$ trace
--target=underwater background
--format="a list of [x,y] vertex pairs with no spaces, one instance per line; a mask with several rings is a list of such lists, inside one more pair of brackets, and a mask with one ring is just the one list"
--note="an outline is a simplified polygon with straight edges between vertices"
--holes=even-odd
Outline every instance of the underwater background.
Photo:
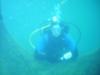
[[[64,22],[68,23],[68,25],[70,29],[69,33],[76,41],[77,42],[78,41],[77,45],[79,54],[79,56],[77,60],[72,62],[70,61],[67,63],[61,63],[53,64],[46,62],[40,62],[34,59],[34,50],[30,44],[29,39],[30,34],[33,30],[45,25],[46,24],[49,22],[47,20],[53,16],[57,12],[54,9],[58,3],[59,3],[63,0],[0,0],[0,75],[52,75],[50,74],[55,75],[100,75],[99,69],[100,61],[100,14],[100,1],[98,0],[65,0],[65,3],[61,6],[60,10],[61,14],[61,18]],[[38,38],[39,34],[38,32],[34,37],[33,35],[33,42]],[[79,31],[74,27],[77,26],[79,30]]]

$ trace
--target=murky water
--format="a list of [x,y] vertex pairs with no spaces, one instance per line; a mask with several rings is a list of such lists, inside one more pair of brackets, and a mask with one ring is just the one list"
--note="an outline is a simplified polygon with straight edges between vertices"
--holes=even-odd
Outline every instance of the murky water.
[[[98,0],[65,0],[64,3],[60,0],[0,0],[0,75],[34,75],[32,74],[41,75],[86,75],[90,74],[91,75],[100,75],[98,74],[99,72],[98,67],[100,60],[99,62],[100,44],[100,29],[99,31],[100,25],[100,1]],[[70,29],[69,34],[74,38],[77,43],[78,40],[77,48],[78,46],[79,56],[77,60],[78,61],[73,62],[69,61],[67,64],[63,63],[51,64],[52,63],[42,62],[36,61],[33,56],[34,51],[29,41],[29,37],[33,30],[45,25],[46,24],[48,23],[48,19],[50,19],[56,13],[55,9],[57,4],[60,4],[61,1],[62,3],[61,7],[60,5],[60,10],[58,13],[60,12],[60,18],[68,25]],[[39,33],[38,33],[33,36],[34,40],[35,39],[38,37]],[[92,69],[87,69],[90,67]]]

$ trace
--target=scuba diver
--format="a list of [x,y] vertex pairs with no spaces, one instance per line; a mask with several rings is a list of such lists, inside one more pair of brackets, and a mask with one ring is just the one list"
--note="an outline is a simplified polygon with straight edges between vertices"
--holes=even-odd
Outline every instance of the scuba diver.
[[68,29],[67,25],[64,25],[64,23],[59,21],[56,21],[56,16],[54,16],[52,21],[50,23],[48,27],[42,30],[41,29],[42,34],[40,38],[39,40],[38,38],[38,41],[35,46],[35,58],[36,58],[40,60],[46,60],[50,62],[53,62],[66,61],[71,59],[75,59],[78,55],[78,53],[75,42],[74,41],[68,34]]
[[34,48],[35,52],[35,58],[41,60],[45,60],[51,62],[56,62],[65,61],[72,60],[76,59],[78,55],[78,51],[76,45],[76,44],[71,36],[68,35],[68,31],[69,31],[68,25],[60,20],[61,16],[60,17],[61,12],[60,9],[61,5],[65,5],[63,4],[67,1],[66,0],[62,0],[60,3],[59,2],[55,8],[55,15],[50,20],[49,24],[40,28],[39,28],[33,32],[32,33],[30,37],[30,38],[31,39],[32,36],[38,32],[41,33],[42,31],[42,33],[39,39],[37,39],[37,41],[34,46],[32,43],[32,41],[30,40],[29,41],[32,47]]

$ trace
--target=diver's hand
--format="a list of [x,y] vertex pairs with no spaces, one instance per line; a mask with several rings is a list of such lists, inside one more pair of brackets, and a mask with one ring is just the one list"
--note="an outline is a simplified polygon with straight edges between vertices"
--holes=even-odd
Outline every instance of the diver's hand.
[[72,54],[69,50],[69,52],[67,52],[59,59],[62,60],[67,60],[72,58]]

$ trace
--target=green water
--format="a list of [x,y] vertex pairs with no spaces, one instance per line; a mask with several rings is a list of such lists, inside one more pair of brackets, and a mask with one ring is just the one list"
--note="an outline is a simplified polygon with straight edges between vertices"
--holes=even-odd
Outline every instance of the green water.
[[[98,0],[67,0],[67,2],[62,6],[61,7],[61,16],[63,21],[70,23],[69,26],[70,28],[70,32],[69,34],[77,41],[80,34],[79,33],[75,28],[71,25],[70,24],[74,24],[79,27],[81,34],[81,38],[78,45],[77,45],[79,53],[79,56],[77,60],[73,62],[74,61],[69,61],[67,64],[65,63],[52,64],[47,62],[42,62],[35,60],[33,56],[34,52],[34,51],[30,45],[29,41],[28,40],[30,33],[36,28],[42,25],[44,25],[48,18],[49,18],[55,13],[54,10],[55,5],[61,1],[59,0],[8,0],[0,0],[0,75],[52,75],[50,74],[55,75],[100,75],[99,69],[98,65],[100,65],[100,58],[99,60],[100,54],[99,56],[100,50],[100,29],[99,31],[100,25],[100,1]],[[36,36],[33,37],[36,38]]]

